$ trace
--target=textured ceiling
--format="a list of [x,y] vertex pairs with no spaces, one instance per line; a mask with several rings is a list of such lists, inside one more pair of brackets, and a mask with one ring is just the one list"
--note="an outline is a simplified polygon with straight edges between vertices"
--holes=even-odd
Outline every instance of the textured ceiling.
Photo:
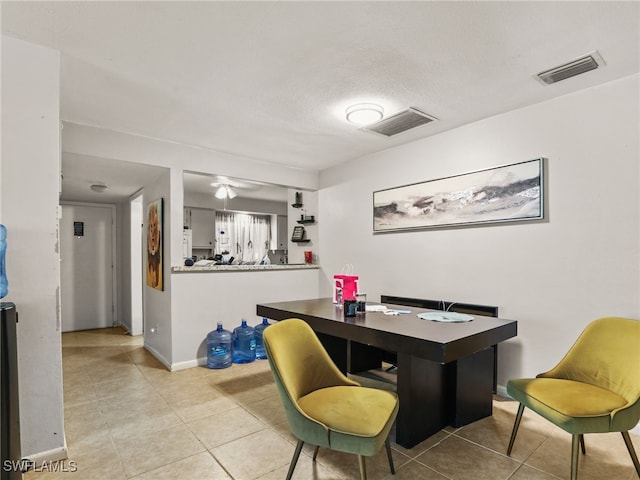
[[[345,161],[498,114],[639,72],[640,57],[639,2],[335,2],[2,2],[2,33],[62,51],[61,120],[178,142],[280,164],[318,171]],[[361,101],[375,101],[390,115],[411,105],[439,120],[390,138],[358,130],[343,119],[346,106]],[[551,86],[543,86],[533,75],[597,49],[608,66]]]

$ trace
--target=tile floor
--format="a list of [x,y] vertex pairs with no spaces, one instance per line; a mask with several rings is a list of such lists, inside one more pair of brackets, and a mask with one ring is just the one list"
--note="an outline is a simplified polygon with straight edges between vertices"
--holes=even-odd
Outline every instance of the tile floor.
[[[128,336],[119,328],[63,334],[63,353],[65,425],[70,460],[75,462],[76,472],[29,471],[24,480],[64,479],[69,480],[116,480],[124,479],[147,480],[259,480],[284,479],[296,441],[290,432],[267,362],[263,360],[218,371],[200,367],[171,373],[142,347],[142,338]],[[392,442],[396,476],[390,475],[384,449],[376,456],[366,460],[370,480],[548,480],[569,478],[570,440],[568,435],[529,412],[525,413],[512,456],[508,458],[505,453],[517,404],[497,396],[494,400],[494,415],[460,429],[446,428],[412,449],[405,449]],[[586,436],[587,455],[580,459],[580,480],[631,480],[637,478],[621,436],[616,434]],[[316,465],[311,461],[312,447],[305,446],[294,475],[296,480],[319,479],[325,480],[358,479],[358,463],[355,456],[321,449]],[[640,437],[632,436],[635,448],[640,453]]]

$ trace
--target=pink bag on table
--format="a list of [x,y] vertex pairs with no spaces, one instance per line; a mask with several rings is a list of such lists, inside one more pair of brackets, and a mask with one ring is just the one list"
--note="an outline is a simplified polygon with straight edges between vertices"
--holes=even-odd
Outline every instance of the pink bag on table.
[[352,265],[345,265],[342,270],[341,274],[334,275],[333,303],[338,303],[338,292],[341,291],[342,295],[341,300],[355,300],[355,296],[358,291],[358,276],[352,275],[353,267]]

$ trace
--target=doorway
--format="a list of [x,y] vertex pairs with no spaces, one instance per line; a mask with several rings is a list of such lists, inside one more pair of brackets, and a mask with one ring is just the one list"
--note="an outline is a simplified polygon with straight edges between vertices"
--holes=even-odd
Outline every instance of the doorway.
[[142,240],[143,236],[143,202],[142,193],[130,200],[130,215],[131,219],[130,230],[131,234],[130,238],[131,272],[131,335],[140,335],[144,333],[143,309],[143,278],[142,274],[143,270],[143,244]]
[[114,233],[115,206],[95,204],[62,204],[62,218],[60,222],[60,233],[62,324],[62,331],[67,332],[91,329],[113,327],[114,323],[115,308]]

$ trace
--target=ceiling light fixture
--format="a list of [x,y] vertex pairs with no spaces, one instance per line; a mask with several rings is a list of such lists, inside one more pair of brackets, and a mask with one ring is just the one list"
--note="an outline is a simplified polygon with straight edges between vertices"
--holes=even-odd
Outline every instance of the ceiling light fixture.
[[221,185],[218,189],[215,194],[215,197],[219,199],[224,199],[228,198],[231,199],[236,198],[237,194],[232,188],[227,185]]
[[106,191],[108,187],[106,185],[102,184],[92,184],[90,187],[91,190],[98,193],[102,193]]
[[352,105],[346,109],[346,120],[359,126],[371,124],[382,119],[384,110],[380,105],[369,103],[358,104]]

